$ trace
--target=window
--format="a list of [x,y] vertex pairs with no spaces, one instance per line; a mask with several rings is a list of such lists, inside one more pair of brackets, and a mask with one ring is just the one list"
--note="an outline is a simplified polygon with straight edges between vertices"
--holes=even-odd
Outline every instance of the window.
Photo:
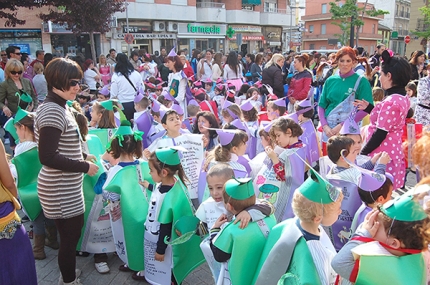
[[400,6],[396,5],[395,15],[398,16],[399,16],[399,7]]
[[313,25],[309,25],[309,33],[313,33],[314,31],[314,26]]
[[277,3],[264,2],[264,12],[269,12],[276,13],[277,11]]
[[187,0],[171,0],[171,4],[174,5],[187,5]]
[[375,34],[375,30],[376,26],[374,23],[372,26],[372,34]]
[[327,4],[322,4],[321,8],[322,6],[322,14],[328,13],[327,12]]
[[321,34],[326,34],[326,24],[322,24],[321,27]]
[[315,44],[310,44],[309,47],[310,50],[314,50],[315,48]]

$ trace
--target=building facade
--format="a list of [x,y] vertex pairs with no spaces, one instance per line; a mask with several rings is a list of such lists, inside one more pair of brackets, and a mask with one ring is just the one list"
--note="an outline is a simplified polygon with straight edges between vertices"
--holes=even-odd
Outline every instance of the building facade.
[[429,50],[428,42],[424,39],[414,35],[412,32],[417,31],[429,31],[430,27],[424,23],[424,18],[419,8],[428,5],[428,0],[411,0],[411,7],[409,28],[411,40],[409,44],[406,44],[406,56],[409,57],[414,51],[419,50],[430,52]]

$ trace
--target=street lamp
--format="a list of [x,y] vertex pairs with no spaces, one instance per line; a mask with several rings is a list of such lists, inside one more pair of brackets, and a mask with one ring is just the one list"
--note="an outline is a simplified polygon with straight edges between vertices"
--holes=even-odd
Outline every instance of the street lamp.
[[289,6],[290,10],[290,23],[289,40],[289,49],[291,49],[292,39],[292,23],[293,9],[305,9],[305,7],[295,7]]

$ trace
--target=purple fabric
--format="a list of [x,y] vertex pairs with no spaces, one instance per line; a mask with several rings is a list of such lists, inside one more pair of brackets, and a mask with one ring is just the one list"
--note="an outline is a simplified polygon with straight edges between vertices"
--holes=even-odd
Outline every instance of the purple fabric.
[[325,109],[319,106],[318,106],[317,110],[320,122],[322,127],[323,127],[328,124],[325,116]]
[[358,228],[359,225],[364,222],[365,217],[368,213],[372,211],[372,208],[371,208],[367,206],[366,207],[364,203],[360,206],[364,208],[362,212],[360,213],[355,217],[354,216],[354,221],[356,226],[355,230],[353,227],[353,232],[355,232],[356,228]]
[[355,114],[354,121],[358,123],[359,122],[367,115],[369,114],[363,111],[359,111]]
[[[37,278],[34,258],[31,245],[24,226],[21,225],[17,230],[13,238],[11,239],[0,239],[0,284],[5,285],[25,284],[32,285],[37,285]],[[0,215],[3,217],[13,211],[13,205],[8,202],[0,204]]]
[[316,131],[311,119],[301,124],[301,126],[303,130],[303,134],[299,138],[305,145],[306,143],[306,158],[308,162],[312,165],[314,162],[319,161],[320,153],[319,148]]
[[355,75],[355,72],[353,68],[351,71],[345,74],[340,74],[340,73],[339,71],[339,76],[342,78],[346,78],[352,76],[354,73]]
[[202,203],[204,198],[205,191],[207,183],[206,177],[208,173],[202,170],[200,173],[198,183],[198,197],[199,203]]
[[144,148],[147,148],[149,145],[148,139],[147,138],[151,127],[153,122],[153,119],[149,112],[150,111],[147,111],[143,113],[133,122],[136,124],[138,130],[144,132],[143,137],[143,144]]
[[329,235],[335,247],[336,251],[338,251],[346,244],[353,233],[351,228],[353,219],[355,214],[361,205],[362,203],[358,193],[357,187],[354,183],[346,181],[340,179],[336,179],[330,178],[330,174],[327,177],[330,183],[337,187],[339,187],[344,195],[341,205],[341,209],[342,211],[337,220],[329,229]]
[[249,177],[252,170],[249,164],[249,162],[245,157],[241,156],[239,158],[238,156],[238,160],[237,162],[244,166],[246,170],[248,175],[247,177]]

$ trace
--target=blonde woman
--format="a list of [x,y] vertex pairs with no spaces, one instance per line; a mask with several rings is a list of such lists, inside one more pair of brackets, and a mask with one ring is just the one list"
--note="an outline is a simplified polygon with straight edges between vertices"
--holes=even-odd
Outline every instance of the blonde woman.
[[280,54],[274,54],[270,60],[266,63],[262,73],[262,84],[267,84],[273,88],[273,93],[279,98],[284,97],[284,89],[283,82],[282,67],[285,61],[284,57]]
[[99,58],[99,62],[98,67],[103,85],[106,85],[110,83],[112,71],[111,64],[110,66],[107,62],[106,56],[102,54]]
[[36,62],[33,67],[33,68],[35,75],[32,80],[37,96],[39,103],[43,102],[48,92],[46,79],[43,73],[44,71],[44,67],[42,63],[38,62]]

